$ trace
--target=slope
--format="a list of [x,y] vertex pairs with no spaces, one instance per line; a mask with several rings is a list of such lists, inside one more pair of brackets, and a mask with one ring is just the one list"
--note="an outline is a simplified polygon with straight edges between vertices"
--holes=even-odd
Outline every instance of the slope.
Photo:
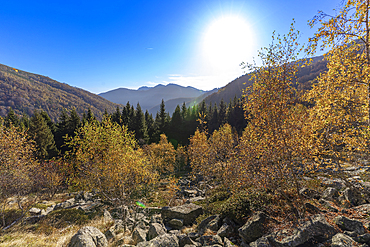
[[47,112],[53,121],[57,121],[63,108],[68,110],[74,107],[80,116],[90,107],[93,113],[99,118],[103,114],[105,109],[109,112],[113,112],[117,105],[99,96],[84,90],[67,85],[67,84],[58,82],[48,77],[19,70],[0,64],[0,116],[5,116],[11,106],[17,115],[25,114],[32,115],[34,110],[41,109]]

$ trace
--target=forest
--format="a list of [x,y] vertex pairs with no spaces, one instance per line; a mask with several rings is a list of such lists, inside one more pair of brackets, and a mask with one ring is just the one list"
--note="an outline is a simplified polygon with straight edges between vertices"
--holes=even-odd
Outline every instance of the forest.
[[[221,101],[219,105],[203,102],[195,107],[178,106],[172,116],[167,113],[163,100],[159,111],[154,117],[147,112],[143,112],[139,104],[135,107],[129,103],[113,112],[105,112],[99,122],[89,108],[80,118],[74,109],[62,110],[58,122],[52,122],[45,111],[36,111],[30,116],[17,116],[11,109],[5,118],[1,119],[0,132],[0,201],[2,205],[0,226],[5,229],[13,222],[6,217],[5,205],[8,197],[20,197],[32,193],[45,193],[51,198],[59,191],[99,191],[102,198],[114,205],[133,205],[139,200],[147,204],[166,206],[176,194],[176,183],[183,175],[205,188],[208,201],[203,205],[208,213],[223,213],[236,220],[241,220],[255,211],[262,210],[270,215],[279,215],[287,221],[296,223],[307,216],[307,198],[302,196],[301,189],[308,186],[317,186],[313,179],[321,171],[326,170],[330,177],[340,176],[344,166],[368,163],[370,126],[370,52],[369,1],[349,1],[335,17],[321,12],[311,20],[310,26],[318,26],[318,30],[305,47],[298,43],[299,33],[292,24],[288,33],[283,35],[273,34],[272,44],[258,52],[261,65],[243,64],[250,71],[253,84],[243,91],[241,99],[236,97],[230,102]],[[320,74],[310,87],[300,86],[297,78],[299,69],[309,66],[311,61],[307,57],[324,48],[329,50],[324,56],[327,63],[327,71]],[[154,195],[163,181],[169,181],[170,192],[161,204]],[[22,203],[19,199],[19,208],[23,211]]]

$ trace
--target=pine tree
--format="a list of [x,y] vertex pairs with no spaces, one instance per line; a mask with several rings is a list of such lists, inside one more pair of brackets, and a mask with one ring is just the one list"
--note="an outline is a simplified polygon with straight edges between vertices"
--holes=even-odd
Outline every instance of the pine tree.
[[122,125],[122,122],[121,113],[118,105],[116,108],[116,113],[115,111],[112,115],[112,121],[119,124],[120,125]]
[[147,129],[145,122],[145,117],[142,111],[140,104],[138,102],[136,109],[134,120],[135,135],[137,140],[138,140],[139,144],[144,144],[148,142],[148,138]]
[[11,125],[17,127],[19,126],[19,119],[16,115],[13,109],[10,107],[9,111],[7,115],[4,120],[5,124],[6,127],[10,127]]
[[47,122],[39,111],[35,111],[34,115],[31,117],[30,122],[29,135],[35,140],[37,151],[37,156],[42,159],[48,159],[56,156],[57,154],[57,150],[55,145],[54,136],[51,131],[47,124]]

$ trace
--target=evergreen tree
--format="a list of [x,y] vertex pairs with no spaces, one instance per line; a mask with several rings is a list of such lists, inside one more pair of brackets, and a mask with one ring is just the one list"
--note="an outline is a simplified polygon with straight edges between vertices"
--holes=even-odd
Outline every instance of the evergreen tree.
[[217,105],[215,102],[214,107],[212,113],[209,113],[212,115],[211,118],[210,122],[208,126],[209,126],[209,132],[210,134],[213,133],[214,130],[218,129],[219,125],[218,110]]
[[29,129],[30,120],[28,116],[25,114],[23,114],[20,120],[20,126],[22,130],[26,130]]
[[127,126],[128,127],[130,121],[129,121],[130,119],[129,118],[131,106],[129,102],[127,102],[126,106],[123,107],[121,117],[123,125]]
[[140,104],[138,103],[137,105],[135,114],[134,119],[134,127],[136,139],[139,141],[139,144],[143,144],[148,142],[148,138],[147,129],[145,122],[145,117],[142,111]]
[[19,126],[19,119],[16,115],[13,109],[10,107],[9,111],[7,115],[4,120],[5,125],[6,127],[10,127],[11,125],[17,127]]
[[47,122],[39,111],[35,111],[34,115],[31,117],[30,122],[29,134],[35,141],[37,149],[37,156],[42,159],[48,159],[56,156],[57,155],[57,151],[54,139],[54,136],[52,132],[48,126]]
[[183,120],[181,114],[180,106],[178,104],[172,116],[171,123],[170,121],[169,135],[169,139],[176,148],[178,143],[182,143],[183,145],[182,136],[183,130],[182,132],[183,124]]
[[122,125],[122,122],[121,113],[118,105],[116,108],[116,113],[115,111],[112,115],[112,122],[119,123],[117,124]]
[[218,127],[221,126],[222,126],[226,123],[227,119],[227,112],[226,105],[223,99],[221,99],[219,110],[218,117]]
[[147,129],[148,136],[149,140],[149,143],[153,143],[154,141],[155,128],[154,124],[154,120],[152,114],[149,114],[148,110],[146,110],[145,115],[145,121]]

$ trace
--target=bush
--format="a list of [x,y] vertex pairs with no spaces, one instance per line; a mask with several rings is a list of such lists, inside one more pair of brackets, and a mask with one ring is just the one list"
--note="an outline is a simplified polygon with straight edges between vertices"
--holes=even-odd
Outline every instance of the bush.
[[264,210],[271,202],[272,196],[265,192],[255,191],[250,192],[246,191],[241,192],[233,195],[226,201],[221,205],[221,209],[220,214],[224,216],[238,221],[247,216],[251,214],[252,211],[257,211]]

